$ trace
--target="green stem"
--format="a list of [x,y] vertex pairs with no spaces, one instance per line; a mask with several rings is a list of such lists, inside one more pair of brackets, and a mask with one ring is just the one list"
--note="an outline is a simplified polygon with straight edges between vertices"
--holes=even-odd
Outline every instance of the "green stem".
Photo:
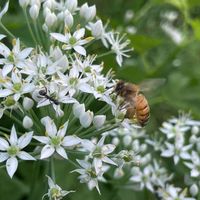
[[3,24],[0,20],[0,25],[1,27],[8,35],[14,39],[16,38]]
[[43,44],[42,43],[42,42],[39,30],[38,31],[38,27],[36,21],[34,20],[33,22],[36,35],[37,39],[39,42],[42,47],[43,45],[43,48],[45,48]]
[[98,55],[97,58],[99,58],[107,56],[111,54],[114,54],[114,51],[111,50],[111,51]]
[[51,168],[51,177],[54,182],[56,181],[55,174],[55,172],[54,159],[52,155],[50,162]]
[[24,13],[28,28],[32,38],[36,46],[37,46],[37,41],[31,27],[28,17],[26,9],[23,9],[23,13]]
[[21,126],[23,127],[22,121],[21,121],[12,115],[11,113],[6,110],[4,112],[5,115],[12,119],[16,122]]

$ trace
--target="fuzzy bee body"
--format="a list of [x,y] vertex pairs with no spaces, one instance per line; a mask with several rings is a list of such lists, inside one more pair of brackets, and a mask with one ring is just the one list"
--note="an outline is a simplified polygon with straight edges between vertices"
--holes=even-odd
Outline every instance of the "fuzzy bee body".
[[136,119],[136,120],[141,126],[145,126],[148,121],[150,114],[150,108],[147,100],[145,96],[142,94],[140,92],[139,86],[135,84],[129,83],[127,83],[123,81],[119,81],[116,86],[115,90],[117,94],[124,98],[124,104],[126,109],[126,113],[125,118],[132,119]]

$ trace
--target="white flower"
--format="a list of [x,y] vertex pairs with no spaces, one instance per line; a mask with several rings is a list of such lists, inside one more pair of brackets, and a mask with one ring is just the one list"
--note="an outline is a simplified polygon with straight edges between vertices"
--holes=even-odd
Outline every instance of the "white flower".
[[104,180],[103,175],[107,169],[106,167],[102,167],[100,171],[99,170],[98,174],[92,165],[92,164],[84,160],[77,160],[77,161],[81,167],[80,169],[76,169],[71,172],[77,172],[82,175],[79,176],[79,178],[81,183],[87,183],[88,186],[91,191],[95,186],[100,195],[99,185],[98,187],[98,181],[105,181],[105,178]]
[[4,88],[0,89],[0,97],[6,97],[10,95],[13,95],[14,100],[17,101],[18,101],[23,94],[25,94],[29,93],[33,91],[35,87],[34,84],[29,82],[24,79],[23,78],[21,73],[16,69],[17,70],[13,70],[11,77],[11,81],[8,81],[3,84],[2,84]]
[[66,50],[74,49],[76,52],[84,56],[86,56],[86,51],[84,47],[81,46],[84,45],[88,43],[93,39],[92,37],[88,37],[84,39],[81,39],[84,37],[85,33],[85,29],[83,28],[81,28],[74,32],[72,36],[70,32],[68,32],[64,35],[59,33],[51,33],[51,36],[55,39],[63,43],[66,43],[63,45],[63,49]]
[[96,15],[96,7],[95,5],[91,6],[87,6],[89,5],[86,3],[82,5],[80,9],[80,16],[82,17],[87,21],[92,21],[93,19]]
[[143,171],[141,171],[138,167],[134,167],[133,172],[133,176],[130,177],[130,181],[134,182],[139,188],[137,189],[142,190],[145,188],[145,187],[152,192],[154,192],[154,189],[152,181],[152,175],[153,171],[152,166],[149,165],[145,167]]
[[26,48],[21,51],[20,48],[20,41],[18,38],[17,40],[13,40],[13,47],[12,51],[6,46],[2,43],[0,43],[0,54],[5,58],[0,58],[0,64],[3,65],[4,65],[2,71],[3,76],[5,76],[9,73],[10,73],[14,66],[19,67],[17,68],[22,68],[27,65],[26,59],[30,54],[33,49],[34,48]]
[[29,154],[22,150],[23,149],[30,143],[33,135],[33,132],[29,132],[22,135],[21,137],[17,138],[17,135],[14,124],[11,130],[10,139],[9,137],[8,141],[3,138],[0,138],[0,162],[4,162],[6,159],[6,168],[9,175],[12,178],[17,169],[18,165],[18,163],[17,156],[19,159],[26,160],[34,160],[36,159]]
[[174,43],[178,45],[182,43],[184,39],[182,32],[180,31],[176,28],[171,25],[172,24],[167,23],[163,23],[161,26],[161,27],[166,34],[171,38]]
[[96,23],[89,22],[89,24],[90,25],[86,26],[91,32],[93,37],[95,37],[97,39],[101,39],[102,42],[105,47],[108,48],[109,46],[107,40],[107,36],[108,38],[109,33],[108,33],[104,30],[107,28],[108,22],[104,27],[102,21],[100,19],[95,22]]
[[114,161],[109,158],[108,155],[114,151],[115,147],[116,146],[112,144],[108,144],[104,145],[104,140],[105,142],[106,135],[104,135],[99,141],[97,144],[95,144],[89,140],[82,140],[82,142],[81,142],[84,149],[90,152],[90,157],[93,158],[93,162],[96,173],[99,173],[101,170],[104,162],[108,164],[115,165],[117,165]]
[[47,158],[51,156],[55,153],[55,151],[61,156],[66,159],[68,159],[67,152],[66,154],[65,148],[74,146],[80,143],[81,140],[76,136],[71,135],[69,136],[65,136],[67,130],[68,124],[68,122],[67,122],[58,129],[60,130],[57,130],[57,128],[55,124],[51,118],[49,117],[43,117],[41,121],[45,127],[46,130],[45,135],[47,136],[34,136],[33,138],[46,145],[42,148],[41,155],[41,159],[43,159]]
[[48,180],[48,187],[49,185],[48,193],[44,195],[42,199],[44,199],[45,196],[48,196],[50,200],[51,199],[54,200],[54,199],[56,200],[60,200],[67,195],[72,192],[76,192],[74,191],[70,191],[62,190],[62,188],[58,185],[55,183],[54,182],[49,176],[47,176]]
[[167,142],[165,142],[165,144],[167,148],[168,149],[163,149],[161,155],[161,156],[166,157],[173,157],[174,161],[175,164],[179,164],[178,163],[180,159],[180,158],[184,160],[186,159],[187,160],[191,158],[190,153],[189,155],[188,150],[190,150],[191,149],[193,145],[189,145],[183,146],[181,143],[171,144]]
[[0,22],[4,14],[8,11],[9,6],[9,2],[8,0],[4,7],[0,12]]
[[199,177],[200,175],[200,159],[199,155],[196,151],[192,151],[191,156],[191,162],[185,162],[184,164],[191,170],[190,172],[190,176],[193,177]]
[[172,185],[168,185],[164,188],[162,188],[158,190],[158,193],[159,197],[163,198],[161,199],[170,200],[177,200],[175,199],[182,200],[195,200],[194,198],[186,197],[187,191],[187,189],[182,190],[181,188],[175,187]]
[[122,66],[123,58],[124,57],[130,57],[127,53],[133,50],[134,49],[127,48],[127,47],[130,43],[130,41],[128,40],[123,41],[125,37],[125,35],[122,35],[121,38],[119,33],[110,32],[107,38],[109,42],[111,45],[111,49],[116,55],[116,60],[119,66]]
[[168,122],[164,122],[162,125],[162,127],[160,129],[162,133],[166,134],[167,138],[170,139],[176,137],[177,134],[183,134],[189,130],[191,128],[185,124],[183,125],[182,123],[182,125],[179,123],[177,123],[173,124]]

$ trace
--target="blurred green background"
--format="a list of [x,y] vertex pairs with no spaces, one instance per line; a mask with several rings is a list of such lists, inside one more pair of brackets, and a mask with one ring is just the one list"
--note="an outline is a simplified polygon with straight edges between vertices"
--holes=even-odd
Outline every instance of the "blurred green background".
[[[134,48],[130,58],[125,60],[122,68],[118,67],[115,61],[115,57],[105,57],[104,62],[107,70],[113,68],[118,78],[135,83],[139,83],[147,79],[166,78],[165,84],[157,87],[154,91],[147,95],[151,108],[151,118],[149,123],[146,128],[150,134],[156,131],[163,121],[167,120],[171,115],[177,115],[179,110],[190,112],[195,119],[200,119],[200,0],[115,0],[111,1],[105,0],[88,0],[89,5],[96,4],[97,10],[97,15],[106,22],[109,19],[113,28],[127,33],[127,37],[131,40],[131,44]],[[20,164],[20,167],[14,180],[10,180],[4,170],[0,170],[0,199],[5,200],[32,200],[41,199],[41,195],[47,190],[46,179],[41,175],[47,174],[41,165],[37,164],[30,164],[27,172],[27,164]],[[57,181],[65,188],[72,189],[77,188],[77,192],[64,198],[67,199],[91,199],[114,200],[155,199],[148,191],[136,192],[132,190],[126,190],[121,187],[126,180],[126,176],[121,180],[114,183],[100,184],[100,189],[103,191],[100,197],[95,190],[90,192],[85,185],[79,183],[77,179],[77,174],[69,174],[68,178],[63,178],[63,173],[68,173],[70,167],[58,162],[57,169],[58,174]],[[10,0],[10,6],[9,13],[4,16],[3,21],[7,28],[31,45],[30,38],[21,9],[17,3],[17,0]],[[165,29],[167,26],[176,32],[175,38],[168,35]],[[0,6],[5,4],[6,0],[0,0]],[[85,0],[79,0],[79,5],[86,2]]]

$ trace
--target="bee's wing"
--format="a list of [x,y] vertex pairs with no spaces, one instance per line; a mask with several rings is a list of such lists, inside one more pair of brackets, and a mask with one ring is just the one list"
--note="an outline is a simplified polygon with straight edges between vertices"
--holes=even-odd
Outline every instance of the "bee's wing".
[[160,87],[165,84],[166,80],[167,79],[161,78],[157,78],[153,79],[148,79],[140,83],[139,86],[141,92],[146,92],[144,93],[154,91]]

